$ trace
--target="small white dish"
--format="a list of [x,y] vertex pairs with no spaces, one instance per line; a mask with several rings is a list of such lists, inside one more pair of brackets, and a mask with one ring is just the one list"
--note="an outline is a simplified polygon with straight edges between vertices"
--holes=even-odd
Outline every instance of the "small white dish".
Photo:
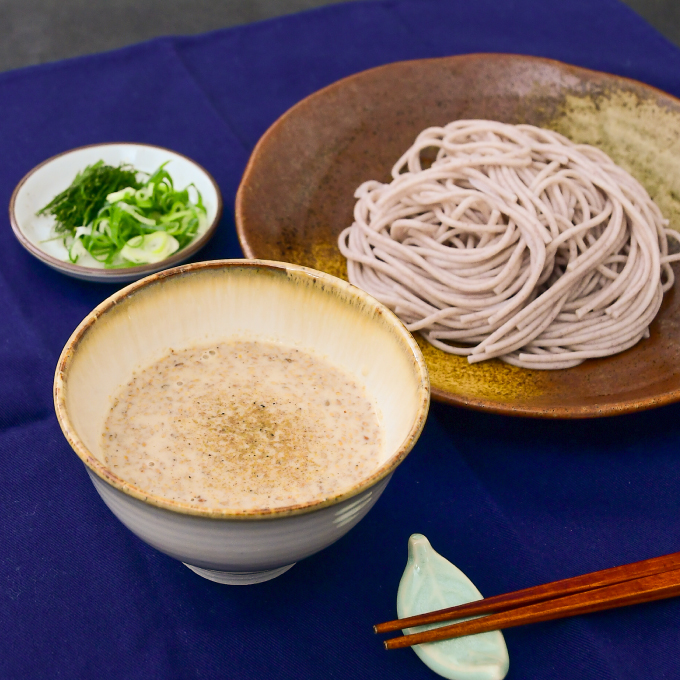
[[[19,182],[12,195],[9,207],[10,220],[14,233],[21,245],[33,255],[52,268],[65,274],[83,280],[118,283],[130,282],[164,269],[175,266],[185,261],[205,245],[214,233],[222,213],[222,198],[215,180],[203,167],[187,157],[163,147],[134,143],[106,143],[86,146],[67,151],[48,159],[34,168]],[[99,160],[111,165],[129,163],[139,171],[151,173],[168,160],[166,167],[176,187],[180,190],[193,183],[201,195],[207,211],[207,227],[187,246],[160,262],[124,268],[106,269],[101,266],[89,266],[71,263],[61,239],[53,240],[54,217],[50,216],[37,216],[37,212],[71,184],[77,173]]]

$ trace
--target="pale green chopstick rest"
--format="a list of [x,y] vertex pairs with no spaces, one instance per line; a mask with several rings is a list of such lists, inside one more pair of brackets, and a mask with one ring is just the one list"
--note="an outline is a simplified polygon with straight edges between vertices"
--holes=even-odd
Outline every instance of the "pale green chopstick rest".
[[[420,534],[412,534],[408,544],[408,561],[398,589],[397,602],[398,617],[402,618],[482,599],[482,595],[464,573],[435,551],[426,537]],[[508,672],[509,658],[503,635],[499,630],[454,639],[417,645],[412,648],[423,662],[436,673],[452,680],[502,680]],[[405,634],[426,630],[450,623],[446,622],[404,629]]]

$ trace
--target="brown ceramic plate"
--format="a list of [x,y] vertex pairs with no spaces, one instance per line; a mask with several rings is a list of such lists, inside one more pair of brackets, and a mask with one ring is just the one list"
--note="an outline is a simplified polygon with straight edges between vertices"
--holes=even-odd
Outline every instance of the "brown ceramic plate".
[[[346,264],[335,243],[340,232],[352,222],[355,189],[366,179],[389,181],[391,167],[422,129],[459,119],[480,118],[537,125],[559,131],[575,141],[597,145],[641,181],[677,230],[680,225],[680,101],[643,83],[535,57],[495,54],[476,54],[445,58],[394,63],[348,77],[306,98],[286,113],[267,131],[254,150],[236,197],[236,223],[245,256],[298,263],[346,278]],[[576,418],[616,415],[663,405],[680,400],[680,283],[666,294],[661,310],[651,327],[651,337],[625,352],[609,358],[589,360],[575,368],[558,371],[536,371],[512,367],[497,360],[471,365],[466,359],[441,352],[419,339],[430,373],[433,397],[440,401],[500,413],[535,417]]]

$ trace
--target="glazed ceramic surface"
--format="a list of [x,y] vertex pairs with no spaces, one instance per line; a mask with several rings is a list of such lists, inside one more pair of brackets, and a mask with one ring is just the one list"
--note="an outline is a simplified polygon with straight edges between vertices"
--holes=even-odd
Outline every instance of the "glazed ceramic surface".
[[[408,561],[398,589],[397,602],[398,617],[403,618],[483,599],[481,594],[465,574],[434,550],[425,536],[416,533],[410,537],[408,545]],[[508,672],[509,658],[503,635],[499,630],[485,633],[413,646],[413,650],[426,665],[441,676],[454,680],[502,680]],[[419,632],[446,625],[451,622],[406,628],[404,634]]]
[[216,520],[209,517],[184,514],[161,509],[130,497],[104,481],[90,470],[90,477],[103,500],[121,522],[142,539],[157,549],[191,566],[206,570],[241,574],[273,570],[290,565],[326,547],[346,533],[362,519],[379,498],[389,480],[390,474],[359,495],[305,514],[276,517],[255,522]]
[[[392,473],[412,448],[424,425],[429,403],[429,385],[425,364],[417,344],[392,313],[368,295],[339,279],[291,264],[234,260],[193,264],[160,273],[124,288],[96,308],[78,327],[64,349],[57,366],[54,389],[55,407],[64,435],[85,464],[99,493],[115,515],[144,541],[193,567],[221,572],[254,572],[280,569],[331,544],[357,523],[376,501]],[[383,421],[385,445],[370,475],[344,493],[305,504],[278,509],[258,508],[247,509],[206,508],[154,496],[116,476],[102,460],[101,433],[114,394],[135,370],[145,367],[175,349],[227,339],[255,339],[278,342],[314,351],[352,374],[375,400]]]
[[[389,181],[392,166],[422,129],[460,119],[480,118],[531,124],[556,130],[577,142],[597,145],[643,184],[676,230],[680,223],[680,101],[641,83],[540,58],[497,54],[476,54],[436,59],[394,63],[352,76],[309,96],[281,117],[260,140],[251,158],[237,196],[236,217],[241,244],[247,256],[292,261],[346,278],[346,264],[337,247],[338,234],[353,222],[354,190],[367,179]],[[666,295],[648,339],[616,357],[589,360],[574,368],[557,371],[535,371],[514,367],[496,360],[470,365],[465,358],[447,354],[418,339],[429,368],[433,398],[454,404],[506,414],[541,417],[574,418],[614,415],[672,403],[680,398],[680,300],[677,283]]]
[[[213,235],[222,213],[222,198],[217,184],[207,171],[189,158],[165,148],[142,144],[126,143],[108,143],[77,148],[48,159],[28,173],[17,186],[11,198],[9,210],[11,224],[16,237],[29,252],[49,266],[67,275],[86,280],[123,283],[133,281],[158,271],[180,264],[204,246]],[[207,211],[205,228],[184,248],[161,262],[133,267],[110,269],[74,264],[68,261],[68,253],[61,239],[54,240],[52,230],[55,219],[51,216],[39,216],[35,214],[70,185],[78,173],[99,160],[114,166],[124,163],[130,164],[140,171],[150,173],[168,160],[167,168],[176,189],[183,189],[193,183],[201,195]]]

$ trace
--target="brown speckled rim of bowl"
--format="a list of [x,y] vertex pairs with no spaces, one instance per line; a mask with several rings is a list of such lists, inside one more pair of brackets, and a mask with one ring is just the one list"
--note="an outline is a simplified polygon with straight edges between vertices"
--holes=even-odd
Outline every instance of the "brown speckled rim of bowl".
[[[158,267],[171,267],[191,256],[206,244],[213,235],[221,218],[223,210],[223,201],[219,186],[211,174],[201,165],[182,153],[157,145],[132,142],[104,142],[77,147],[52,156],[31,169],[19,182],[12,193],[9,204],[9,216],[12,229],[19,243],[29,252],[43,262],[59,270],[78,276],[95,274],[103,279],[109,279],[113,282],[122,277],[141,276],[157,271]],[[161,262],[129,267],[106,269],[83,266],[59,259],[45,252],[28,239],[19,225],[15,213],[15,205],[18,194],[22,187],[35,172],[59,158],[84,149],[109,146],[125,146],[157,149],[183,158],[194,166],[207,177],[216,192],[217,202],[215,218],[200,237]]]
[[[428,414],[430,399],[429,379],[425,362],[417,343],[394,313],[362,290],[331,275],[298,265],[262,260],[219,260],[189,264],[159,272],[129,285],[112,295],[94,309],[77,327],[63,349],[56,367],[53,393],[56,414],[63,433],[73,449],[89,469],[107,483],[126,494],[151,505],[184,514],[220,519],[248,520],[267,519],[302,514],[340,503],[365,491],[394,471],[412,449],[421,433]],[[359,300],[386,320],[397,338],[410,351],[416,373],[420,376],[419,403],[410,432],[393,455],[371,475],[343,493],[321,500],[275,509],[234,510],[215,508],[201,508],[148,493],[120,478],[92,455],[77,435],[66,408],[66,395],[69,365],[81,341],[100,317],[137,292],[170,277],[180,277],[204,270],[248,268],[300,273],[321,281],[334,292]]]

